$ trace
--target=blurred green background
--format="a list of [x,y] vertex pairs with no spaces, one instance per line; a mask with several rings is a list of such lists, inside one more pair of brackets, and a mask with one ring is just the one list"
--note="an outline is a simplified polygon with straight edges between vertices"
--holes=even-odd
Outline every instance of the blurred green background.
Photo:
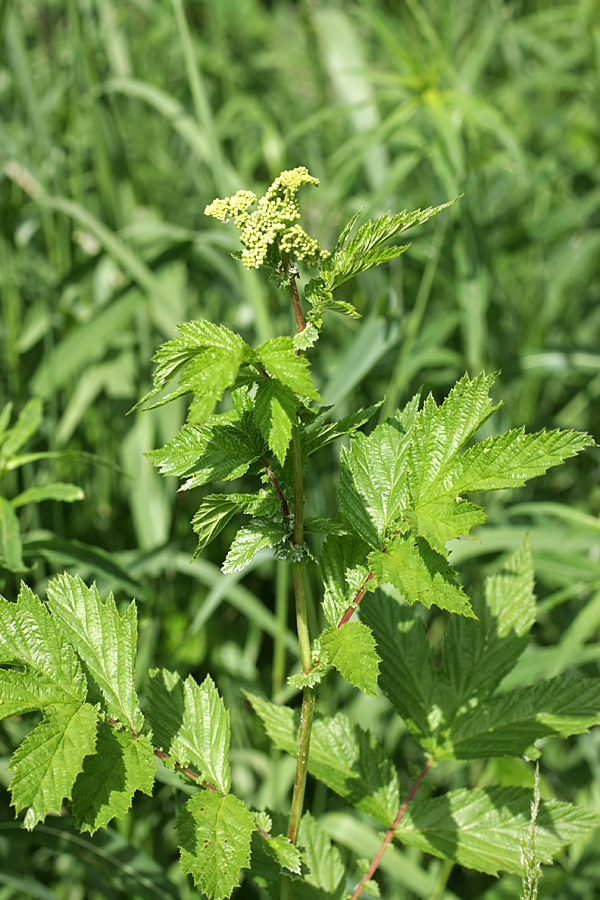
[[[261,194],[282,169],[305,165],[322,183],[300,197],[308,229],[330,248],[347,219],[361,206],[366,216],[436,205],[464,193],[453,207],[413,233],[409,253],[341,289],[364,315],[360,322],[332,316],[315,355],[314,372],[322,394],[338,416],[385,397],[382,416],[404,403],[422,384],[440,400],[461,374],[501,370],[494,396],[505,404],[489,427],[574,428],[600,435],[600,3],[596,0],[513,0],[313,2],[309,0],[0,0],[2,55],[0,71],[0,407],[12,400],[14,418],[34,396],[43,402],[43,423],[23,449],[53,455],[1,473],[0,494],[9,500],[25,489],[63,480],[83,487],[83,502],[26,504],[18,508],[25,566],[0,571],[1,594],[14,598],[20,576],[42,594],[49,575],[66,567],[126,600],[135,595],[141,616],[140,677],[153,664],[214,676],[232,713],[234,790],[257,803],[284,810],[294,767],[271,750],[240,699],[241,685],[276,694],[296,663],[286,570],[262,555],[243,576],[220,576],[229,530],[191,566],[195,542],[189,523],[201,497],[177,494],[176,479],[160,479],[142,455],[172,437],[184,417],[184,405],[125,416],[150,385],[151,355],[181,321],[201,317],[224,323],[255,344],[292,328],[291,314],[260,273],[247,271],[228,254],[237,248],[235,231],[203,216],[206,203],[245,187]],[[519,683],[572,671],[598,676],[600,653],[599,451],[590,451],[513,496],[509,491],[485,498],[490,520],[475,542],[460,542],[453,553],[468,592],[476,592],[491,564],[531,534],[541,609],[534,642],[513,679]],[[52,819],[29,836],[17,826],[3,792],[0,809],[0,899],[95,900],[198,896],[178,872],[173,819],[186,791],[164,771],[153,799],[136,802],[136,813],[92,841],[77,835],[69,818]],[[390,900],[519,897],[519,878],[494,880],[397,847],[386,855],[381,871],[382,896]],[[542,754],[543,793],[600,808],[600,732],[549,744]],[[539,897],[584,900],[600,897],[600,839],[572,846],[542,880]],[[323,712],[343,707],[377,733],[405,774],[419,758],[401,724],[390,724],[386,703],[364,703],[347,688],[329,685],[320,698]],[[311,788],[310,804],[350,861],[379,845],[374,823],[354,817],[319,786]],[[532,783],[531,765],[492,762],[437,771],[437,784]],[[311,516],[336,509],[334,455],[318,460],[307,502]],[[0,781],[7,785],[9,755],[30,725],[10,720],[0,732]],[[245,884],[235,896],[258,899],[258,890]],[[310,585],[316,603],[321,593],[316,577]]]

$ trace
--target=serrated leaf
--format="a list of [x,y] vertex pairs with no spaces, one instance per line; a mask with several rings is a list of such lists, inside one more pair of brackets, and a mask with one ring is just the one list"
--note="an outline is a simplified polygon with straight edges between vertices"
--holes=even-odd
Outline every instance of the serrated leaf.
[[300,875],[302,858],[300,850],[294,845],[289,840],[286,835],[276,835],[264,839],[264,844],[267,851],[279,865],[281,869],[287,870]]
[[[4,432],[3,438],[0,444],[0,467],[15,455],[39,429],[42,419],[43,408],[40,398],[34,397],[27,402],[20,412],[14,425]],[[3,410],[4,425],[7,427],[12,407],[7,405]]]
[[337,421],[313,426],[302,435],[304,456],[306,457],[332,442],[350,434],[369,421],[380,406],[381,402],[366,408],[361,409]]
[[303,330],[293,336],[293,345],[296,351],[301,351],[305,350],[315,345],[320,335],[319,330],[314,323],[309,321]]
[[150,672],[147,718],[153,732],[153,740],[158,747],[173,757],[183,766],[192,765],[198,768],[205,779],[225,794],[230,788],[229,749],[230,734],[229,715],[210,675],[200,685],[190,676],[183,682],[178,674],[163,669]]
[[50,813],[59,813],[63,800],[70,798],[74,782],[82,768],[84,758],[94,752],[96,737],[97,711],[87,703],[79,704],[62,704],[51,709],[41,723],[32,730],[14,753],[10,763],[14,776],[11,782],[12,803],[17,813],[26,810],[24,826],[30,830]]
[[329,535],[324,543],[319,558],[319,566],[325,589],[323,601],[323,609],[329,625],[337,625],[346,610],[357,593],[356,585],[348,582],[347,571],[360,569],[363,583],[369,575],[369,570],[366,564],[369,548],[362,539],[353,534],[347,535]]
[[328,671],[327,666],[322,662],[313,667],[309,673],[301,672],[287,678],[287,684],[301,691],[306,687],[312,688],[319,684],[326,675]]
[[283,384],[294,392],[318,402],[322,401],[313,383],[308,371],[309,365],[307,358],[297,354],[292,337],[281,336],[267,341],[257,348],[256,353],[259,361],[270,376]]
[[219,494],[205,496],[191,523],[194,531],[198,536],[198,544],[194,553],[194,560],[202,551],[226,526],[238,510],[237,504],[230,499],[228,495]]
[[506,756],[519,756],[538,757],[539,753],[533,742],[545,737],[558,736],[565,738],[573,734],[579,734],[600,723],[600,679],[563,676],[511,691],[464,711],[455,718],[444,747],[436,754],[439,759],[470,759]]
[[234,888],[239,885],[239,873],[242,868],[250,868],[250,840],[255,827],[252,815],[240,800],[231,794],[226,796],[210,791],[203,791],[188,800],[177,821],[178,841],[181,852],[181,864],[184,874],[191,874],[209,900],[220,900],[230,896]]
[[36,487],[34,487],[22,492],[14,497],[11,502],[14,509],[30,503],[38,503],[47,500],[53,500],[63,502],[75,502],[85,499],[84,491],[76,485],[67,483],[54,483]]
[[92,834],[109,823],[113,818],[122,819],[131,807],[133,796],[138,790],[148,795],[152,794],[156,766],[153,748],[147,738],[116,730],[106,726],[99,729],[95,753],[84,760],[83,767],[74,784],[72,794],[72,810],[80,830]]
[[254,359],[254,353],[241,337],[228,329],[210,322],[200,320],[183,324],[178,327],[182,337],[165,343],[153,357],[156,367],[153,377],[154,387],[137,403],[135,408],[142,406],[162,391],[177,372],[181,370],[180,387],[152,405],[159,406],[191,391],[195,394],[194,418],[196,422],[201,422],[210,416],[226,388],[234,383],[241,364]]
[[378,584],[390,584],[397,588],[409,604],[418,601],[428,608],[435,605],[450,612],[476,618],[467,597],[456,580],[454,572],[443,557],[434,551],[424,539],[398,534],[388,545],[385,551],[375,551],[370,554],[368,563]]
[[10,502],[0,495],[0,568],[16,573],[26,573],[27,568],[22,558],[22,545],[19,521]]
[[297,422],[298,399],[290,388],[273,379],[264,379],[259,383],[256,394],[254,409],[255,421],[269,447],[275,454],[281,465],[285,462],[293,428]]
[[[62,684],[58,684],[43,674],[34,670],[21,671],[14,669],[0,669],[0,719],[23,714],[37,710],[44,709],[50,705],[72,702],[73,698],[67,694]],[[0,657],[0,662],[10,662],[9,658],[5,660]]]
[[434,689],[436,682],[436,670],[432,651],[422,621],[407,608],[380,592],[376,598],[366,596],[360,607],[360,618],[371,627],[382,658],[379,685],[415,737],[421,741],[431,734],[429,715],[434,707]]
[[[521,839],[529,827],[531,813],[530,806],[532,797],[529,791],[519,788],[492,787],[487,789],[459,790],[446,793],[442,796],[410,804],[396,832],[396,837],[404,843],[443,859],[449,859],[461,865],[494,875],[501,871],[521,873]],[[549,863],[564,846],[581,836],[587,834],[598,826],[600,819],[597,815],[555,800],[541,802],[536,828],[536,854],[541,863]]]
[[371,630],[361,622],[346,622],[340,626],[326,629],[321,635],[319,639],[321,645],[326,652],[328,663],[336,668],[344,678],[367,695],[376,696],[377,681],[381,659],[376,651],[376,645]]
[[306,860],[310,868],[310,873],[306,877],[306,881],[329,894],[335,894],[345,881],[345,869],[338,850],[332,844],[328,835],[311,814],[307,811],[302,818],[299,829],[298,840],[303,849]]
[[87,696],[87,685],[79,660],[55,619],[41,600],[23,583],[16,603],[10,603],[0,597],[0,652],[4,658],[29,668],[41,678],[40,684],[45,681],[50,692],[48,702],[44,698],[42,708],[62,693],[62,702],[67,704],[84,702]]
[[283,547],[289,541],[289,530],[282,525],[277,525],[256,519],[249,524],[239,529],[222,566],[223,574],[231,574],[241,570],[246,567],[260,549]]
[[111,594],[103,603],[94,584],[89,589],[80,579],[64,574],[55,577],[49,584],[47,590],[49,607],[64,633],[85,664],[89,673],[99,688],[105,701],[105,711],[130,727],[134,733],[140,732],[143,720],[138,704],[134,683],[137,641],[137,611],[134,601],[120,614]]
[[349,238],[349,231],[354,223],[354,218],[344,230],[336,251],[322,266],[320,274],[326,289],[331,291],[357,274],[396,257],[407,249],[409,245],[394,247],[383,247],[386,242],[415,225],[421,224],[456,201],[453,200],[441,206],[412,212],[404,211],[395,215],[388,213],[373,221],[369,220],[360,227],[353,238]]
[[[309,753],[308,768],[312,775],[323,782],[345,800],[389,827],[395,818],[399,807],[399,790],[395,769],[374,737],[341,713],[331,718],[314,720]],[[298,715],[290,708],[278,706],[258,696],[247,693],[246,695],[275,745],[295,757],[297,752]]]
[[185,490],[212,482],[231,480],[241,477],[264,452],[264,446],[252,423],[251,417],[247,414],[241,421],[206,423],[202,425],[184,425],[176,436],[162,448],[146,454],[153,464],[158,466],[163,475],[176,475],[187,479],[183,486]]

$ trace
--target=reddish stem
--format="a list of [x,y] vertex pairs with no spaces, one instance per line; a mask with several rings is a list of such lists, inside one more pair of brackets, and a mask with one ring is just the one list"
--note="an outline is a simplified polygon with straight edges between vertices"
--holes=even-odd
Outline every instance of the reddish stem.
[[263,457],[261,461],[274,488],[281,503],[283,515],[289,519],[290,515],[289,507],[286,499],[268,463],[267,459]]
[[297,273],[296,269],[290,265],[288,254],[282,253],[282,262],[284,270],[289,278],[290,290],[297,331],[298,334],[305,330],[306,325],[302,311],[296,283]]
[[359,590],[346,610],[340,621],[336,627],[340,628],[343,624],[347,623],[353,614],[356,608],[361,601],[365,594],[368,582],[374,577],[374,573],[370,571],[367,577],[361,586]]
[[380,863],[386,849],[393,839],[395,832],[399,825],[405,813],[408,806],[426,775],[432,764],[433,759],[428,759],[412,787],[405,801],[401,807],[393,824],[387,832],[383,841],[367,872],[363,878],[352,896],[351,900],[355,900],[359,897],[368,881],[371,880]]

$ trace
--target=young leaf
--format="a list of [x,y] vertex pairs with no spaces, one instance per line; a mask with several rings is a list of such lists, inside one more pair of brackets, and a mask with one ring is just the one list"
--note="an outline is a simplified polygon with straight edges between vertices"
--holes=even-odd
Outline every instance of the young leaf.
[[11,783],[12,802],[17,814],[27,809],[23,825],[29,830],[51,813],[59,813],[63,799],[70,798],[75,780],[82,770],[85,757],[94,752],[96,740],[97,711],[88,704],[64,703],[48,709],[44,718],[28,735],[12,756],[10,766],[14,773]]
[[74,784],[72,794],[72,810],[80,830],[92,834],[109,823],[113,818],[122,819],[130,808],[134,793],[139,790],[148,795],[152,794],[156,766],[153,748],[147,738],[116,730],[105,726],[99,729],[95,753],[86,757],[83,767]]
[[[308,762],[309,772],[350,803],[389,827],[396,815],[399,807],[399,791],[396,773],[393,766],[374,737],[340,713],[331,718],[314,720]],[[276,705],[258,696],[246,693],[249,700],[275,746],[295,757],[297,751],[297,717],[291,709]]]
[[227,494],[213,494],[205,497],[191,522],[194,531],[198,536],[198,544],[194,553],[194,560],[202,551],[226,526],[238,510],[237,502],[231,500]]
[[379,664],[381,660],[376,651],[376,647],[371,630],[361,622],[347,622],[338,627],[332,627],[325,630],[319,638],[320,645],[326,651],[328,663],[336,668],[344,678],[367,695],[376,696],[377,679],[379,674]]
[[288,387],[280,382],[273,379],[264,379],[259,383],[256,394],[254,409],[255,421],[269,447],[275,454],[281,465],[284,464],[287,451],[291,438],[292,428],[297,424],[297,411],[299,402],[293,391]]
[[163,669],[150,672],[147,717],[152,730],[154,743],[183,766],[191,764],[199,768],[206,780],[225,794],[230,790],[229,749],[230,734],[229,715],[210,676],[208,675],[200,686],[190,675],[184,683],[178,674]]
[[[404,843],[443,859],[449,859],[461,865],[494,875],[501,870],[513,873],[521,873],[521,839],[528,827],[530,815],[531,792],[520,788],[493,787],[473,790],[462,789],[450,792],[442,796],[410,804],[396,832],[396,837]],[[600,819],[597,815],[555,800],[541,802],[537,824],[536,845],[540,862],[549,863],[564,846],[598,827]]]
[[270,376],[283,384],[297,394],[321,403],[321,399],[308,372],[309,363],[305,356],[297,355],[292,337],[280,336],[264,343],[257,348],[256,353],[258,360]]
[[196,884],[210,900],[220,900],[230,896],[234,888],[239,885],[239,873],[242,868],[250,868],[250,844],[252,833],[255,829],[253,817],[242,801],[230,794],[225,796],[212,791],[202,791],[188,800],[177,821],[178,841],[181,852],[181,864],[184,874],[191,874]]
[[409,245],[384,247],[386,242],[415,225],[421,224],[456,201],[451,201],[443,206],[410,212],[404,211],[396,215],[386,214],[374,221],[369,220],[359,228],[355,236],[349,240],[349,233],[355,221],[355,216],[344,230],[335,253],[321,267],[321,277],[327,290],[332,291],[355,275],[396,257],[407,249]]
[[368,564],[379,584],[387,583],[396,587],[410,604],[419,601],[427,608],[434,604],[442,609],[469,617],[476,618],[472,608],[460,585],[456,581],[454,572],[443,557],[429,546],[425,539],[398,534],[388,545],[385,551],[374,551],[370,554]]
[[195,394],[194,419],[198,423],[206,420],[212,413],[224,390],[234,383],[239,369],[243,362],[251,362],[254,358],[254,352],[239,336],[223,326],[201,320],[183,324],[178,327],[182,337],[168,342],[153,356],[157,367],[153,376],[154,387],[135,405],[137,409],[163,390],[178,370],[182,370],[180,380],[181,386],[151,406],[160,406],[190,391]]
[[143,721],[134,686],[134,681],[137,641],[137,611],[134,601],[129,605],[123,615],[119,614],[112,594],[103,603],[94,584],[90,589],[78,578],[65,574],[57,576],[49,583],[47,591],[49,606],[62,631],[80,656],[104,697],[106,712],[128,726],[135,733],[140,731]]
[[259,550],[266,548],[274,548],[279,545],[283,548],[289,537],[289,532],[283,525],[279,525],[258,519],[254,519],[250,524],[239,529],[222,566],[223,573],[230,574],[241,570],[247,566]]
[[300,851],[295,845],[291,844],[286,835],[277,835],[265,838],[264,843],[267,851],[277,862],[280,868],[298,874],[301,872],[301,865],[302,859]]

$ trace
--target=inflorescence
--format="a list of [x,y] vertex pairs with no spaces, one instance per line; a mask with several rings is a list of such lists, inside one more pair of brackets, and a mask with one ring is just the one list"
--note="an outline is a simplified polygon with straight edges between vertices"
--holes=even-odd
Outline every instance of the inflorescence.
[[[302,166],[291,170],[283,171],[259,200],[253,192],[242,190],[228,198],[215,200],[205,208],[204,213],[224,222],[232,218],[241,233],[241,240],[244,246],[241,256],[242,261],[247,268],[259,268],[265,259],[271,246],[277,243],[281,252],[294,255],[296,259],[314,267],[329,255],[328,251],[321,250],[316,240],[308,235],[300,225],[294,224],[301,217],[296,193],[303,184],[319,185],[319,180],[309,174],[307,168]],[[256,203],[257,207],[252,213],[247,210]]]

